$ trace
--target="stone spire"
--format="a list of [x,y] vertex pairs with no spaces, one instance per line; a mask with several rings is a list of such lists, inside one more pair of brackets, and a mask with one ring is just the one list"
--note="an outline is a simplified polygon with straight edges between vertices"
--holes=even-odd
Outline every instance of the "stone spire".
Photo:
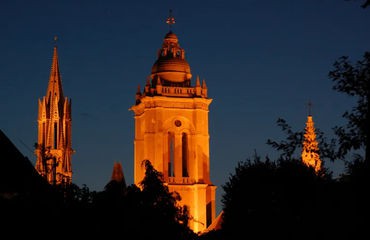
[[[315,129],[313,119],[311,114],[309,113],[306,124],[303,143],[302,146],[302,155],[301,153],[302,160],[307,166],[312,167],[314,168],[316,173],[321,170],[321,159],[320,161],[318,142],[317,143]],[[311,111],[310,109],[309,112]]]
[[64,98],[63,93],[61,78],[60,72],[59,69],[59,63],[58,56],[57,47],[55,44],[53,55],[51,68],[48,86],[46,95],[46,99],[49,103],[52,99],[57,99],[59,100]]
[[54,46],[53,62],[52,63],[50,72],[49,83],[48,88],[46,94],[46,98],[49,102],[51,98],[51,96],[56,97],[58,98],[56,99],[63,99],[62,79],[61,78],[60,74],[59,67],[58,55],[57,46]]
[[105,188],[104,188],[107,193],[116,195],[117,196],[121,196],[126,194],[126,188],[127,190],[126,182],[124,176],[122,167],[121,163],[117,162],[114,162],[112,174],[111,179],[106,185]]
[[72,181],[72,171],[71,156],[74,152],[71,146],[71,100],[63,96],[62,84],[58,58],[57,46],[55,44],[54,48],[51,68],[46,95],[38,101],[39,105],[38,118],[38,140],[35,151],[37,157],[35,169],[52,184],[70,184]]
[[117,162],[115,162],[113,168],[112,176],[111,177],[111,181],[121,182],[125,184],[123,185],[126,185],[124,176],[122,167],[121,163]]

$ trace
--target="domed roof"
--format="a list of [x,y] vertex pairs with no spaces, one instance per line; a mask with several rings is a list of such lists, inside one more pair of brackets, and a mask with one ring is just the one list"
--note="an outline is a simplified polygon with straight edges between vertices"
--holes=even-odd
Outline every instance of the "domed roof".
[[151,76],[152,80],[155,76],[159,76],[162,79],[171,82],[183,82],[190,79],[192,75],[191,74],[190,67],[188,63],[185,58],[185,52],[179,45],[177,36],[171,31],[165,35],[164,41],[161,48],[158,53],[158,57],[156,61],[152,67]]
[[165,36],[165,42],[166,40],[168,41],[172,41],[177,43],[178,42],[178,38],[176,34],[171,31],[169,31]]

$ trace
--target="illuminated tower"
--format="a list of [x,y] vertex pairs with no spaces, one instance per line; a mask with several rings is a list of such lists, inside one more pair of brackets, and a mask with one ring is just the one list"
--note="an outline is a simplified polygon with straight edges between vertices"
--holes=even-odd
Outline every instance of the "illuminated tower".
[[62,84],[58,60],[57,46],[54,46],[54,50],[48,86],[46,94],[43,98],[38,100],[38,141],[35,152],[37,158],[35,167],[39,174],[45,177],[50,184],[70,184],[72,181],[72,170],[71,157],[74,152],[71,147],[71,101],[63,95]]
[[[165,36],[162,46],[158,52],[156,61],[152,67],[151,73],[142,92],[139,86],[136,95],[136,104],[129,109],[134,112],[135,124],[134,155],[134,181],[136,185],[142,181],[146,171],[142,164],[142,160],[150,160],[156,170],[163,173],[165,183],[168,185],[170,191],[175,191],[179,193],[182,199],[180,203],[188,206],[190,214],[193,218],[189,225],[195,233],[205,230],[215,218],[215,198],[216,188],[210,180],[210,164],[209,143],[208,118],[209,106],[212,101],[207,95],[207,87],[205,81],[200,82],[199,77],[196,78],[195,86],[192,86],[191,81],[192,76],[189,65],[185,58],[185,51],[180,47],[177,36],[170,30]],[[170,16],[166,21],[170,25],[174,23],[174,18]]]
[[[318,142],[317,143],[313,119],[309,109],[309,115],[308,115],[305,129],[304,138],[302,146],[302,155],[301,153],[302,160],[306,165],[314,168],[317,173],[321,168],[321,159],[320,161]],[[310,109],[311,105],[309,102],[309,107]]]

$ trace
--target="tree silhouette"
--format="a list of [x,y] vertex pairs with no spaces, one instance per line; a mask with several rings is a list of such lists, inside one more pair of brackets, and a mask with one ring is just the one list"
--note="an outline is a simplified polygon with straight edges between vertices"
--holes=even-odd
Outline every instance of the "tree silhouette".
[[361,150],[365,149],[365,154],[364,159],[369,166],[370,158],[370,104],[369,100],[370,96],[370,52],[365,52],[362,60],[357,61],[355,64],[351,63],[348,56],[341,56],[333,65],[334,69],[328,74],[334,83],[333,89],[339,92],[344,93],[352,97],[357,98],[357,105],[351,109],[353,111],[347,111],[342,115],[349,122],[344,126],[335,126],[335,132],[339,139],[339,149],[337,155],[339,158],[343,158],[352,150]]
[[337,235],[331,229],[327,229],[323,226],[332,226],[334,219],[332,213],[339,209],[332,210],[330,199],[332,195],[329,190],[332,183],[331,175],[323,168],[321,174],[316,174],[314,168],[308,167],[299,159],[280,159],[273,161],[267,159],[263,160],[256,154],[253,159],[248,159],[243,162],[239,162],[234,174],[230,175],[229,181],[223,187],[225,193],[222,198],[224,214],[221,233],[223,239],[239,239],[241,235],[246,239],[322,239]]
[[178,203],[181,199],[180,195],[175,192],[170,192],[168,188],[164,183],[163,174],[155,169],[149,160],[144,160],[143,165],[146,170],[144,179],[140,182],[140,186],[142,189],[140,199],[139,213],[142,217],[141,222],[146,231],[142,233],[142,237],[158,238],[165,239],[195,239],[196,235],[188,226],[189,217],[186,206],[181,207]]
[[297,148],[302,147],[303,137],[303,131],[293,131],[291,126],[283,119],[278,117],[277,124],[282,130],[286,135],[286,139],[279,142],[274,140],[270,139],[267,140],[267,144],[271,146],[280,153],[280,158],[288,160],[293,158]]
[[368,8],[366,7],[370,6],[370,0],[365,0],[363,4],[360,6],[363,8]]
[[[279,158],[287,160],[298,158],[298,151],[302,146],[303,141],[304,131],[294,131],[290,125],[288,124],[286,120],[282,118],[278,118],[277,122],[278,128],[279,126],[287,137],[283,140],[278,141],[276,140],[268,139],[266,143],[279,152],[280,152]],[[319,147],[319,154],[322,159],[328,159],[332,161],[336,160],[336,150],[337,142],[334,138],[329,140],[326,138],[324,133],[318,128],[316,128],[316,135]]]

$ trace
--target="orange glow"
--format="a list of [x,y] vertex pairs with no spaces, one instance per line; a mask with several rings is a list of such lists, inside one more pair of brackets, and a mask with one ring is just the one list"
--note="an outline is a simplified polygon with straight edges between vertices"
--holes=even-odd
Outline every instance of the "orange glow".
[[62,87],[58,59],[57,48],[55,45],[49,81],[46,96],[38,101],[39,110],[38,113],[38,142],[35,151],[37,158],[35,167],[39,174],[45,177],[50,184],[68,184],[72,183],[72,173],[71,156],[74,151],[71,147],[71,101],[66,97],[64,97]]
[[318,142],[317,143],[313,119],[311,115],[309,115],[307,119],[304,137],[302,152],[302,160],[306,165],[314,168],[316,172],[320,171],[321,167],[321,159],[320,161]]
[[151,161],[156,170],[163,173],[165,183],[171,192],[178,192],[181,197],[180,205],[188,207],[191,218],[188,226],[196,233],[205,231],[215,218],[215,205],[216,188],[210,180],[210,167],[208,118],[209,106],[213,100],[208,97],[208,89],[203,79],[202,84],[198,76],[193,87],[191,83],[191,75],[190,67],[185,58],[185,52],[180,46],[176,35],[171,31],[166,34],[161,48],[158,52],[157,59],[153,65],[151,74],[147,80],[143,92],[139,87],[136,93],[136,104],[129,109],[134,112],[135,124],[134,155],[134,182],[138,186],[145,174],[145,170],[141,163],[146,159]]

